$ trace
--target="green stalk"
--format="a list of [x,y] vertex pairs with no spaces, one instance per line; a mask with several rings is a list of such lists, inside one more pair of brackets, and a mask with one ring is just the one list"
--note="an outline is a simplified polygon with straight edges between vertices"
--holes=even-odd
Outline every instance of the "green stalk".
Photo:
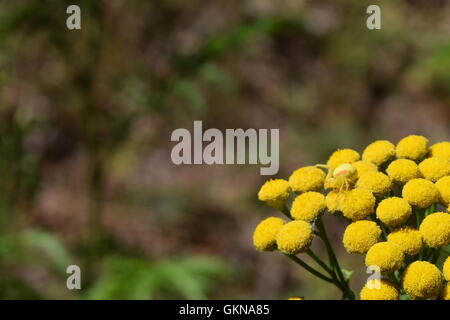
[[431,257],[431,261],[429,261],[433,264],[437,264],[436,263],[440,256],[440,250],[441,249],[438,248],[434,249],[434,252],[432,256],[429,257]]
[[341,268],[340,268],[336,257],[334,253],[334,251],[329,240],[322,220],[322,217],[318,217],[316,223],[316,224],[318,228],[322,239],[326,247],[329,256],[330,262],[335,268],[337,271],[338,276],[340,280],[340,281],[345,282],[345,278],[342,273]]
[[293,219],[288,208],[287,207],[287,206],[284,202],[283,205],[278,208],[285,216],[291,220],[293,220]]
[[423,210],[418,208],[414,209],[414,210],[416,214],[416,219],[417,229],[419,229],[421,223],[427,214],[428,210],[432,207],[429,208],[425,210]]
[[342,285],[337,277],[335,272],[322,260],[310,249],[309,248],[306,252],[306,254],[307,254],[326,271],[327,271],[330,276],[331,276],[333,280],[335,285],[342,291],[345,293],[345,289]]
[[284,254],[296,263],[308,271],[312,274],[320,278],[325,281],[329,282],[330,283],[334,283],[332,279],[326,276],[313,268],[307,264],[299,258],[296,256],[294,255]]
[[354,293],[350,288],[347,281],[344,276],[342,272],[341,268],[335,254],[327,235],[325,227],[322,220],[322,216],[319,216],[316,221],[317,226],[321,235],[321,239],[322,239],[326,247],[331,265],[332,265],[334,270],[336,270],[342,286],[344,290],[343,289],[344,296],[350,299],[354,299],[355,297]]
[[311,249],[309,249],[306,251],[306,255],[307,254],[316,262],[326,271],[333,277],[335,274],[326,263],[321,260]]

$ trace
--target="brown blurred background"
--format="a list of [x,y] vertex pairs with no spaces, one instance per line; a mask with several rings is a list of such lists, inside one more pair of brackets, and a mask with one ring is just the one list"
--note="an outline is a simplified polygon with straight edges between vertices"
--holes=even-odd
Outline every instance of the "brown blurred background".
[[[259,253],[253,248],[251,237],[257,221],[277,213],[257,201],[256,192],[267,177],[259,176],[259,165],[174,166],[170,159],[172,130],[182,127],[192,130],[193,120],[202,120],[205,128],[280,128],[280,177],[286,178],[297,167],[326,161],[329,154],[338,147],[361,149],[373,139],[389,139],[395,143],[406,134],[424,134],[433,142],[450,139],[450,1],[440,0],[380,1],[232,0],[96,1],[0,0],[0,298],[61,299],[164,299],[168,298],[255,299],[285,299],[293,294],[312,299],[340,299],[339,291],[313,278],[278,253]],[[357,292],[366,276],[361,257],[346,254],[341,244],[343,221],[328,215],[326,221],[344,268],[356,270],[351,283]],[[82,31],[69,31],[66,27],[66,7],[78,3],[82,13]],[[382,6],[382,30],[366,29],[366,7],[372,3]],[[68,291],[65,270],[70,263],[82,267],[82,290]]]

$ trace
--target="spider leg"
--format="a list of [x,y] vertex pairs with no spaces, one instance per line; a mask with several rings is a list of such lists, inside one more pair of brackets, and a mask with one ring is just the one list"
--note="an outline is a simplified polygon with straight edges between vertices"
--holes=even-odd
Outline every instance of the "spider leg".
[[339,185],[340,183],[339,192],[340,193],[341,193],[343,188],[344,188],[345,179],[343,183],[341,182],[342,178],[338,179],[340,180]]

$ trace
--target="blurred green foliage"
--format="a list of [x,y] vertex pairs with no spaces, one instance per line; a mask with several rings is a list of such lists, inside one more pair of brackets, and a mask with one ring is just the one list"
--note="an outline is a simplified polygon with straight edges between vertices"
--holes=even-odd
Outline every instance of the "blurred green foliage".
[[206,299],[207,295],[210,291],[213,283],[213,279],[218,279],[226,277],[229,271],[222,261],[209,257],[194,257],[165,259],[154,263],[145,260],[120,256],[108,258],[104,262],[104,268],[100,279],[87,293],[85,297],[89,299],[168,299],[172,298],[187,299]]

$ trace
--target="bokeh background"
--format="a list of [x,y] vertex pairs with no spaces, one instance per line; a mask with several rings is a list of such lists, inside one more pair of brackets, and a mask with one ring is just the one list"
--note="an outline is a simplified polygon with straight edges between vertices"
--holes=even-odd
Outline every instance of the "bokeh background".
[[[279,253],[259,253],[252,247],[252,232],[259,220],[277,213],[257,201],[257,191],[267,177],[259,176],[259,165],[174,166],[170,160],[172,130],[182,127],[192,130],[194,120],[202,120],[205,128],[280,128],[280,171],[277,177],[286,177],[299,166],[324,162],[336,147],[362,148],[374,139],[389,139],[395,143],[406,134],[424,134],[433,142],[450,139],[450,1],[439,0],[380,1],[352,0],[221,0],[99,1],[0,0],[0,298],[39,299],[285,299],[293,295],[314,299],[340,299],[336,289],[310,276]],[[347,254],[340,243],[345,221],[327,215],[326,222],[343,267],[355,270],[351,285],[357,292],[367,277],[362,257]],[[369,31],[366,27],[366,7],[373,3],[382,7],[382,30]],[[66,289],[66,266],[77,263],[82,269],[82,291]],[[69,31],[66,27],[66,7],[71,4],[81,5],[82,31]],[[315,250],[322,252],[323,248],[314,243]]]

